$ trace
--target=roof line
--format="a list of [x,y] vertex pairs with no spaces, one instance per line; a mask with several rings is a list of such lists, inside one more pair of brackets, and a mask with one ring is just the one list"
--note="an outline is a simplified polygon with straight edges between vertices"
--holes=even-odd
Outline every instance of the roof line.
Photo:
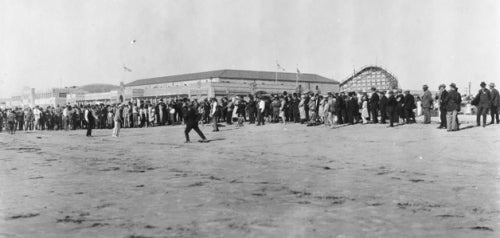
[[[263,74],[272,74],[277,73],[280,75],[288,75],[283,79],[278,80],[295,81],[289,79],[290,75],[294,75],[297,73],[289,72],[263,71],[249,70],[225,69],[221,70],[217,70],[189,73],[155,77],[139,79],[133,81],[126,84],[126,86],[137,86],[151,84],[147,81],[162,81],[162,79],[169,83],[168,78],[172,82],[176,82],[183,81],[182,78],[185,80],[197,80],[202,78],[205,76],[223,78],[238,78],[242,79],[246,78],[244,74],[246,73],[250,75],[253,73],[254,75]],[[333,79],[327,78],[320,75],[309,73],[308,72],[300,75],[307,75],[307,78],[302,81],[317,82],[321,83],[327,81],[331,82],[335,84],[339,84],[341,83]],[[241,77],[235,76],[231,77],[232,73],[234,75],[242,74]],[[246,79],[254,79],[256,78],[246,75],[246,76],[250,77]],[[270,80],[272,78],[265,77],[266,80]],[[191,74],[192,78],[188,78]]]

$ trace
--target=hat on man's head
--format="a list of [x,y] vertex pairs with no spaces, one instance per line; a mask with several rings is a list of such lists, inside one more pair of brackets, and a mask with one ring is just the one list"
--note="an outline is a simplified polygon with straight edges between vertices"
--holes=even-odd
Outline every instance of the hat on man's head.
[[444,84],[440,84],[438,88],[446,88],[446,85]]
[[486,86],[486,84],[483,80],[483,82],[481,82],[480,86],[482,87]]
[[495,87],[495,84],[494,83],[490,83],[489,86],[491,87]]
[[455,83],[451,83],[450,86],[451,87],[455,89],[457,89],[457,87]]
[[428,88],[428,85],[424,84],[423,87],[424,88]]

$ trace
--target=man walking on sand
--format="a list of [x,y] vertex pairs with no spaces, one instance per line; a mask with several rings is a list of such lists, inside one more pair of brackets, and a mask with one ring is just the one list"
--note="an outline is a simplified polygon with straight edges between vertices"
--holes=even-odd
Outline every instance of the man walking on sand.
[[215,97],[211,99],[211,104],[210,117],[212,118],[213,122],[213,132],[215,132],[219,131],[218,126],[219,113],[218,110],[218,103],[216,98]]
[[91,137],[93,126],[94,128],[95,123],[95,119],[96,119],[94,111],[93,113],[93,108],[89,105],[87,105],[84,114],[85,120],[87,123],[87,131],[86,135],[87,137]]
[[121,120],[121,115],[122,111],[121,110],[123,106],[123,104],[119,105],[117,105],[115,111],[116,109],[114,116],[114,127],[112,136],[114,137],[118,137],[119,135]]
[[184,130],[186,140],[185,143],[190,143],[189,133],[192,129],[195,130],[202,139],[198,141],[201,142],[208,142],[206,138],[199,128],[198,125],[198,111],[197,111],[195,106],[195,102],[193,100],[190,104],[185,97],[184,101],[184,105],[182,109],[184,120],[186,126],[185,131]]

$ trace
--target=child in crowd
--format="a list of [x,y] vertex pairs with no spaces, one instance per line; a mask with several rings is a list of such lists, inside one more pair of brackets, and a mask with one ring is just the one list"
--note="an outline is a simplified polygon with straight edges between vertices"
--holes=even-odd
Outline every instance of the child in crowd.
[[236,108],[236,112],[238,117],[237,126],[236,126],[237,128],[242,127],[245,120],[244,116],[245,112],[245,107],[243,106],[241,106],[241,101],[237,100],[239,101],[236,101],[237,104],[235,108]]

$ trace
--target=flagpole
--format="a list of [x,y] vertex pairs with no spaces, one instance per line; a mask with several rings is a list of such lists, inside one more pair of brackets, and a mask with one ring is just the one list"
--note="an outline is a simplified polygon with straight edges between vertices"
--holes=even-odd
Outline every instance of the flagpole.
[[277,69],[276,71],[275,78],[275,83],[277,86],[278,73]]
[[298,66],[297,64],[296,71],[297,69],[296,78],[296,89],[298,87],[299,75],[299,71]]
[[296,89],[298,87],[299,75],[297,71],[296,78]]
[[275,85],[277,85],[277,81],[278,75],[279,66],[278,61],[276,61],[276,65],[275,80]]

